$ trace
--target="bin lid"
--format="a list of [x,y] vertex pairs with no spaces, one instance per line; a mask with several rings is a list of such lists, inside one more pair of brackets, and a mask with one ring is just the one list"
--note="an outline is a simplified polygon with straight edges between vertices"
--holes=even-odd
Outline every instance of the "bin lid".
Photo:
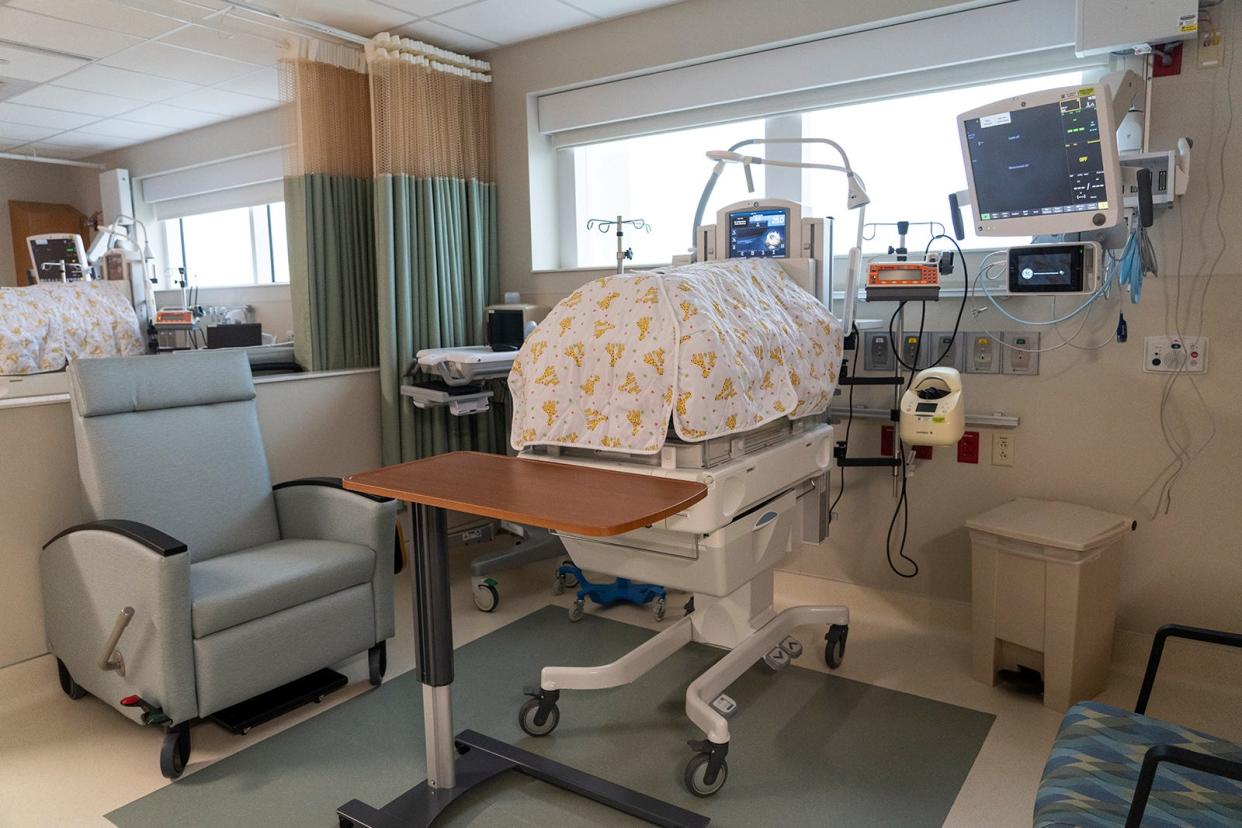
[[1072,503],[1025,498],[1018,498],[967,520],[966,525],[970,529],[1022,541],[1081,552],[1104,546],[1124,534],[1132,526],[1131,518]]

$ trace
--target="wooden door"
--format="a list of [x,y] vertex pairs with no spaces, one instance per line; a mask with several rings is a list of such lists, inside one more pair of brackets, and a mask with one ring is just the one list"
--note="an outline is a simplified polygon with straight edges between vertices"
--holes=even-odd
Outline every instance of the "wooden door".
[[76,233],[82,236],[84,244],[90,245],[91,233],[87,216],[72,205],[57,203],[47,203],[10,200],[8,204],[9,208],[14,259],[18,286],[30,284],[28,272],[31,266],[29,251],[26,242],[27,236],[51,233]]

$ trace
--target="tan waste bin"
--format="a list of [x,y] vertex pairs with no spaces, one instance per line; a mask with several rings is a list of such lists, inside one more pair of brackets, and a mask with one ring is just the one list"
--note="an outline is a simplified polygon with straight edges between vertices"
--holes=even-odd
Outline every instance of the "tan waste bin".
[[1105,686],[1111,659],[1122,540],[1133,524],[1130,518],[1064,502],[1019,498],[966,521],[972,540],[973,672],[978,680],[994,686],[998,670],[1020,664],[1043,672],[1045,705],[1061,712],[1076,702],[1096,696]]

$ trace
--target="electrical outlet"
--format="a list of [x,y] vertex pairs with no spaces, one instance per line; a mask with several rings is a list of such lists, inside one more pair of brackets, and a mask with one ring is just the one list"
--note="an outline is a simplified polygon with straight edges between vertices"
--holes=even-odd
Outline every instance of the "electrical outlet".
[[887,331],[863,331],[863,367],[865,371],[883,372],[890,373],[896,370],[896,362],[890,336]]
[[1000,372],[1000,356],[998,352],[999,346],[995,338],[991,334],[973,333],[964,334],[964,342],[967,346],[965,362],[966,373],[985,373],[994,374]]
[[1188,337],[1184,341],[1177,337],[1165,337],[1155,336],[1145,338],[1145,349],[1143,371],[1150,373],[1176,373],[1201,374],[1207,372],[1208,342],[1207,337]]
[[950,367],[962,371],[961,348],[957,335],[956,337],[952,331],[946,332],[934,332],[928,335],[928,344],[929,350],[928,363],[944,354],[944,358],[933,364],[944,367]]
[[994,433],[992,439],[992,465],[1010,467],[1014,466],[1014,435],[1003,433]]
[[1199,32],[1198,39],[1198,66],[1203,69],[1220,67],[1223,56],[1224,34],[1218,30],[1208,29]]
[[979,464],[980,433],[977,431],[966,431],[957,445],[957,462],[962,463]]
[[1019,332],[1008,332],[1003,335],[1004,341],[1009,347],[1004,347],[1003,361],[1003,373],[1014,375],[1039,375],[1039,362],[1040,334],[1036,332]]
[[908,366],[912,366],[920,370],[927,367],[930,358],[929,353],[931,336],[925,332],[921,337],[916,333],[905,333],[901,339],[901,347],[902,361]]

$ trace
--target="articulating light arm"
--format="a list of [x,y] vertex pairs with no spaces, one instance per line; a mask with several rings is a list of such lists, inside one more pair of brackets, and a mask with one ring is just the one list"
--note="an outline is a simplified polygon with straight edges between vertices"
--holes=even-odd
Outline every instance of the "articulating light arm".
[[[716,162],[698,204],[692,229],[692,249],[697,260],[697,228],[702,225],[706,207],[716,183],[728,163],[738,163],[743,165],[749,188],[753,193],[753,183],[750,171],[751,164],[801,169],[815,169],[843,173],[848,180],[847,208],[858,211],[858,223],[855,245],[850,249],[843,312],[843,320],[847,334],[851,331],[854,321],[857,293],[861,280],[861,251],[865,221],[865,207],[870,201],[862,180],[852,168],[845,150],[835,141],[822,138],[787,138],[783,139],[750,139],[742,141],[723,151],[709,151],[706,157]],[[741,154],[737,150],[753,144],[824,144],[834,149],[841,157],[841,165],[772,159]]]

